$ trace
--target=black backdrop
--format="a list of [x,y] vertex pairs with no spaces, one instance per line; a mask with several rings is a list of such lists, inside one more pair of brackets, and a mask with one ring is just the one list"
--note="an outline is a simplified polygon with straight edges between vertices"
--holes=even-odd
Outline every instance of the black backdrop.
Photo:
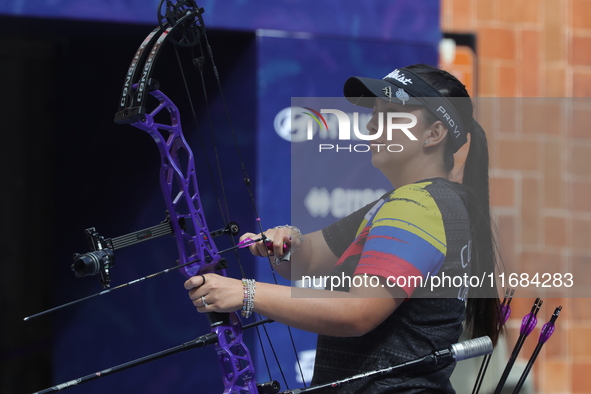
[[[30,392],[52,385],[52,376],[62,376],[53,366],[55,341],[76,309],[63,311],[28,322],[21,322],[23,317],[101,289],[96,278],[75,279],[69,268],[72,253],[88,251],[83,230],[94,225],[104,236],[112,237],[153,225],[165,217],[157,177],[159,165],[156,147],[148,135],[129,126],[117,126],[112,121],[125,72],[137,47],[153,26],[3,17],[0,21],[0,75],[3,82],[0,106],[0,129],[2,133],[2,167],[3,171],[0,274],[1,323],[0,362],[0,393]],[[229,105],[242,110],[237,128],[240,146],[250,173],[255,172],[252,168],[254,123],[254,75],[244,75],[245,70],[254,70],[254,52],[249,50],[254,36],[245,33],[214,31],[209,33],[221,76],[242,84],[239,94],[230,87]],[[157,77],[175,102],[185,102],[186,95],[171,49],[167,48],[160,61]],[[140,269],[126,265],[137,250],[129,250],[116,262],[114,285],[130,280],[138,273],[148,274],[156,270],[148,264]],[[239,184],[241,176],[235,154],[230,162],[225,151],[234,149],[223,136],[218,142],[225,158],[222,166],[235,169],[224,176],[231,185]],[[241,211],[233,220],[241,221],[248,204],[245,187],[225,191],[232,196],[231,211]],[[72,364],[89,364],[80,368],[86,374],[109,365],[92,364],[93,353],[88,353],[84,360],[72,360]],[[212,190],[201,187],[206,211],[218,208]],[[170,255],[170,261],[157,263],[157,270],[174,265],[175,249],[171,243],[161,247]],[[213,96],[213,116],[224,117],[219,98]],[[198,166],[204,166],[203,156],[210,153],[210,149],[195,148]],[[214,230],[224,224],[217,214],[208,226]],[[174,272],[175,278],[166,280],[176,289],[183,280]],[[201,90],[198,79],[189,79],[190,91]],[[244,64],[241,73],[234,74],[223,65],[234,66]],[[87,313],[90,307],[100,313],[96,303],[76,307]],[[209,331],[205,324],[191,329],[197,334]],[[182,113],[189,113],[188,106],[180,107]],[[178,338],[178,344],[192,338]],[[210,146],[206,133],[204,146]],[[193,127],[190,120],[183,126]],[[212,183],[207,174],[204,182]],[[113,334],[104,332],[105,338]]]

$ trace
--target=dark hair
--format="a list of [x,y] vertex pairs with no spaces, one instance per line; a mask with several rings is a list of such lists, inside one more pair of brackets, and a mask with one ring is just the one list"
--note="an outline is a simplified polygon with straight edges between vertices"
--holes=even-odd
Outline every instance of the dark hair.
[[[470,131],[470,143],[469,150],[464,166],[462,183],[466,188],[468,195],[467,208],[470,220],[472,244],[471,265],[472,274],[487,272],[495,272],[496,266],[496,245],[493,233],[490,212],[489,189],[489,159],[487,139],[484,131],[480,125],[473,120],[473,106],[465,86],[456,78],[446,71],[424,64],[419,64],[405,67],[425,80],[446,97],[453,98],[463,98],[458,106],[454,101],[454,106],[467,125],[473,125]],[[469,297],[467,303],[467,325],[470,329],[473,337],[488,335],[495,344],[498,339],[500,323],[499,300],[496,285],[487,292],[474,294],[475,289],[470,289]],[[444,167],[449,173],[454,167],[453,148],[450,137],[446,142],[444,153]],[[433,122],[437,120],[436,116],[431,117],[427,114],[426,118]]]

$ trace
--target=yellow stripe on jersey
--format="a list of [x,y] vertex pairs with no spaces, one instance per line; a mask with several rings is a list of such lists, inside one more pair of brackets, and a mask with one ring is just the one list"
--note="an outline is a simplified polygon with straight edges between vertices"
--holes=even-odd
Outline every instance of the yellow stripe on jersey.
[[[428,242],[440,251],[444,256],[446,253],[446,239],[445,230],[441,213],[435,201],[425,187],[433,182],[423,182],[421,183],[409,184],[396,189],[393,193],[389,195],[386,201],[380,208],[373,219],[372,228],[378,226],[389,226],[398,228],[407,231],[416,235]],[[361,229],[368,222],[364,220],[360,227]]]

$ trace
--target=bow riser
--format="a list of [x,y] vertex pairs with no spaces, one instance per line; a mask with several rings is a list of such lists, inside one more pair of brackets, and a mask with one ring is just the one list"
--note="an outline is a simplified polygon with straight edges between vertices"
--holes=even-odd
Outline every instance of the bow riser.
[[[194,261],[198,262],[181,269],[187,277],[216,271],[225,276],[225,270],[219,270],[220,257],[217,247],[212,241],[206,222],[199,193],[193,154],[183,135],[178,108],[166,95],[157,90],[149,93],[160,102],[150,113],[145,114],[141,120],[131,125],[149,133],[157,144],[161,157],[160,181],[165,201],[170,217],[179,253],[179,265]],[[215,347],[224,381],[225,394],[236,393],[257,393],[253,364],[250,354],[242,339],[242,324],[237,314],[216,314],[208,315],[213,331],[219,336]],[[157,123],[153,119],[166,109],[170,115],[170,124]],[[188,223],[187,228],[183,228],[182,223]]]
[[[185,264],[194,261],[199,261],[194,265],[184,267],[180,270],[188,277],[193,276],[200,272],[202,273],[215,271],[220,258],[216,245],[210,239],[210,233],[205,220],[197,184],[196,174],[193,153],[186,141],[182,132],[178,110],[172,101],[160,91],[154,91],[149,93],[159,101],[159,105],[148,114],[145,114],[141,121],[132,124],[133,126],[148,132],[157,144],[161,158],[160,181],[167,209],[170,215],[179,253],[179,264]],[[170,115],[170,124],[155,123],[154,118],[165,109]],[[182,223],[190,225],[183,229]]]
[[216,333],[218,340],[216,347],[216,352],[220,368],[224,373],[223,379],[225,389],[224,394],[237,393],[258,393],[255,377],[255,373],[250,353],[243,341],[242,334],[242,325],[237,313],[225,314],[219,314],[215,313],[208,316],[211,322],[212,315],[221,317],[225,322],[222,324],[216,324],[212,325],[212,331]]

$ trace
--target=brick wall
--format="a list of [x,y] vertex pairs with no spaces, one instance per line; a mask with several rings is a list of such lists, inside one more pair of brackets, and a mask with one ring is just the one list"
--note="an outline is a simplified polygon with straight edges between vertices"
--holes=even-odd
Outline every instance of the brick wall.
[[[537,97],[571,98],[591,96],[591,0],[442,0],[442,28],[444,32],[476,33],[478,46],[478,69],[477,96],[492,99],[482,101],[479,117],[489,136],[491,155],[491,195],[503,259],[509,266],[530,271],[574,272],[577,283],[586,282],[591,290],[591,224],[591,116],[591,99],[533,99]],[[591,299],[577,298],[548,298],[548,294],[540,292],[545,302],[539,315],[538,327],[530,337],[521,353],[524,359],[529,358],[537,341],[540,327],[547,321],[556,306],[563,305],[556,332],[542,350],[534,370],[534,385],[537,393],[591,393]],[[508,343],[511,350],[515,342],[521,319],[531,308],[533,297],[514,300],[512,320],[508,323]],[[520,101],[513,97],[528,97]]]

